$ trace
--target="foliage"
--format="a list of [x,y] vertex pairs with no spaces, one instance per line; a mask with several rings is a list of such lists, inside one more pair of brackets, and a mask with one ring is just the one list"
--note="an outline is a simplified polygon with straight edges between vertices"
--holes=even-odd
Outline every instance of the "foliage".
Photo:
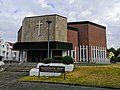
[[116,51],[112,46],[109,50],[108,48],[107,50],[109,53],[112,52],[116,55],[114,56],[117,57],[120,53],[120,49],[119,47]]
[[43,63],[48,64],[49,63],[53,63],[55,61],[51,58],[45,58],[43,61]]
[[73,58],[69,56],[64,56],[62,59],[63,63],[66,64],[73,64]]
[[109,57],[110,59],[115,56],[113,52],[109,52]]
[[[120,57],[117,56],[120,54],[120,48],[117,49],[116,51],[114,48],[110,48],[110,49],[108,49],[108,52],[109,52],[109,58],[111,58],[110,62],[112,63],[120,62]],[[112,55],[111,52],[113,53]],[[114,54],[114,55],[113,55]]]
[[112,46],[109,50],[108,48],[108,52],[113,52],[115,54],[116,51]]
[[57,77],[44,77],[30,76],[22,78],[19,80],[26,81],[33,81],[40,82],[38,81],[42,82],[40,81],[44,82],[65,83],[83,84],[93,85],[102,86],[118,87],[120,87],[120,64],[111,64],[113,65],[109,65],[95,66],[75,66],[75,68],[73,72],[66,72],[66,78],[64,81],[63,77],[63,73],[61,76]]
[[116,58],[120,53],[120,48],[117,49],[115,55],[116,53]]
[[69,56],[61,57],[63,56],[55,56],[52,58],[45,58],[43,61],[43,63],[47,64],[50,63],[60,63],[69,64],[73,64],[73,58]]
[[62,58],[64,57],[60,56],[54,56],[53,58],[55,63],[62,63]]
[[112,63],[120,62],[120,57],[112,57],[110,61]]

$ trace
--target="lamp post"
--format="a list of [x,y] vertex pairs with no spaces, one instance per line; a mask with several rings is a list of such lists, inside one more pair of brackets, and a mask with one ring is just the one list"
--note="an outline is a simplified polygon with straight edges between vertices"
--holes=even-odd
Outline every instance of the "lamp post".
[[49,57],[49,37],[50,25],[52,22],[53,21],[48,21],[50,20],[46,21],[48,24],[48,59]]

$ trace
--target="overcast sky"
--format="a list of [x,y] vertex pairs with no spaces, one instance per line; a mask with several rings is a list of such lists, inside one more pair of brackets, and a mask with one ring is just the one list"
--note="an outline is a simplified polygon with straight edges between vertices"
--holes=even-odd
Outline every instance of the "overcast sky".
[[4,40],[12,42],[16,42],[17,40],[17,32],[20,27],[22,23],[23,18],[27,16],[42,15],[54,14],[58,14],[64,16],[68,18],[68,21],[92,21],[92,22],[100,24],[107,27],[107,31],[106,29],[107,35],[107,44],[108,48],[113,47],[117,49],[119,46],[120,48],[120,10],[120,0],[0,0],[0,35]]

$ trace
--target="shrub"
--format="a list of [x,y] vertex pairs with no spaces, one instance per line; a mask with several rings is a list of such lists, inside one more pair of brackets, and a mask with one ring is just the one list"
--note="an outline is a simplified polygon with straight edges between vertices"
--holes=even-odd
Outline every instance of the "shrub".
[[53,58],[55,63],[62,63],[62,58],[64,57],[60,56],[54,56]]
[[120,62],[120,57],[116,57],[115,60],[116,62]]
[[73,64],[73,58],[69,56],[66,56],[62,58],[63,63],[66,64]]
[[43,63],[48,64],[49,63],[53,63],[55,61],[51,58],[45,58],[43,61]]
[[110,61],[112,63],[120,62],[120,57],[112,57]]

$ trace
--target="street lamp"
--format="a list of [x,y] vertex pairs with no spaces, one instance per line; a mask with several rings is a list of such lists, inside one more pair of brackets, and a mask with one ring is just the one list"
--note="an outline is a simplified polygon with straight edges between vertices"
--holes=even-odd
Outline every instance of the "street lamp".
[[46,21],[48,24],[48,59],[49,57],[49,37],[50,25],[52,22],[53,21],[48,21],[50,20]]

